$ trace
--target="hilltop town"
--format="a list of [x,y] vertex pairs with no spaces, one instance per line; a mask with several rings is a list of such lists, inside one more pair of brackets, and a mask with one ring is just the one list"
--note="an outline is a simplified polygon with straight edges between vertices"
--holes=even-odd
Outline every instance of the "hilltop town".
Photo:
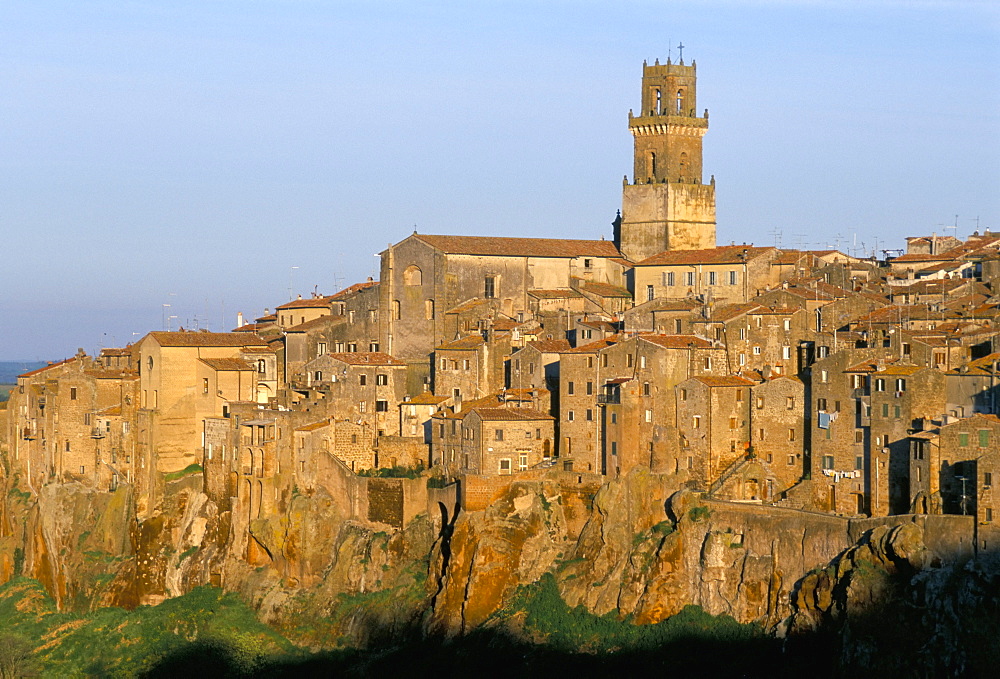
[[[696,64],[643,64],[640,106],[627,117],[636,148],[610,241],[410,234],[381,253],[381,275],[332,294],[293,299],[229,332],[154,331],[126,347],[78,355],[19,376],[1,420],[8,485],[39,499],[58,486],[109,495],[127,489],[135,522],[144,526],[160,515],[191,513],[194,499],[178,504],[178,489],[216,507],[207,525],[228,512],[226,528],[213,539],[248,567],[272,567],[296,587],[321,579],[320,567],[277,565],[296,560],[264,527],[269,518],[289,516],[297,496],[328,496],[343,518],[373,530],[401,531],[422,515],[432,515],[438,538],[462,515],[488,511],[522,482],[554,483],[558,490],[570,542],[586,534],[598,494],[640,473],[655,476],[659,498],[678,492],[757,521],[777,516],[831,517],[867,528],[943,518],[937,541],[968,555],[995,548],[994,474],[1000,474],[1000,328],[1000,234],[976,233],[966,239],[933,234],[908,237],[904,253],[879,259],[842,253],[716,242],[715,179],[704,180],[701,147],[710,119],[696,99]],[[201,581],[227,586],[237,571],[208,555],[203,576],[183,585],[136,568],[127,578],[147,577],[130,602],[151,604]],[[49,572],[53,590],[69,595],[68,579],[33,547],[25,572]],[[776,622],[790,611],[787,599],[748,607],[738,618]],[[799,573],[824,564],[848,545],[833,542]],[[740,548],[751,539],[735,526],[726,544]],[[206,550],[184,523],[185,546]],[[122,553],[139,554],[142,540],[134,536]],[[583,597],[577,599],[601,613],[611,606]],[[483,620],[465,609],[462,629]]]

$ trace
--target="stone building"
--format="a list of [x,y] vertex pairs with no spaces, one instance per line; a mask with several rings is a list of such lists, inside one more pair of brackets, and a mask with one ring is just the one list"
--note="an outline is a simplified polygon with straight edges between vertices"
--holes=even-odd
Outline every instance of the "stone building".
[[615,241],[626,258],[634,263],[667,250],[712,248],[716,243],[715,182],[702,184],[702,139],[708,128],[708,112],[698,116],[696,93],[696,65],[673,64],[670,60],[665,64],[643,65],[639,116],[629,112],[629,129],[634,139],[633,181],[624,180],[621,214],[615,222]]
[[671,250],[658,253],[635,263],[633,269],[635,301],[652,301],[659,298],[678,299],[691,298],[720,303],[746,302],[768,287],[778,282],[770,264],[781,253],[775,248],[738,245],[685,250]]
[[507,475],[528,469],[540,464],[551,455],[554,433],[554,417],[541,412],[527,409],[495,407],[474,407],[467,412],[461,421],[462,436],[461,457],[462,470],[469,473]]

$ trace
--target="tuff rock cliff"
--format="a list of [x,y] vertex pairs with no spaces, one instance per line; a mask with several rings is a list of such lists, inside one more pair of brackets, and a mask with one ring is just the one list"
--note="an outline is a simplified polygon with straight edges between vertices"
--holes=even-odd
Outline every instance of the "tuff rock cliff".
[[670,477],[639,469],[625,477],[609,481],[591,496],[572,491],[555,476],[511,483],[482,511],[420,513],[400,530],[348,518],[325,490],[293,496],[282,514],[251,520],[238,507],[220,508],[203,493],[198,473],[167,484],[162,505],[149,516],[138,518],[128,486],[106,494],[68,483],[28,493],[15,478],[6,478],[0,542],[0,576],[26,575],[41,581],[64,610],[156,603],[209,583],[237,593],[257,610],[260,618],[305,647],[363,646],[408,635],[460,635],[484,626],[500,626],[517,635],[519,622],[507,607],[521,587],[552,576],[565,603],[601,615],[609,613],[641,625],[663,621],[690,604],[789,636],[830,630],[842,640],[845,659],[862,667],[876,666],[885,639],[876,634],[880,613],[921,628],[939,645],[935,658],[941,665],[967,667],[979,660],[962,647],[970,635],[983,635],[963,621],[963,611],[977,611],[995,627],[1000,567],[988,558],[953,563],[927,546],[920,523],[905,522],[868,529],[855,544],[845,519],[791,510],[715,501],[675,487]]

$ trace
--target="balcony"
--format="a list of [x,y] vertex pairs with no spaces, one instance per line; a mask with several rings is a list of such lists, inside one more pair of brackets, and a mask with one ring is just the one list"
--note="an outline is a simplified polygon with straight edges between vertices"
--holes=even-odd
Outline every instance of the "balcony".
[[104,427],[97,426],[92,428],[90,436],[95,439],[101,439],[105,438],[107,433]]
[[607,394],[601,394],[597,395],[597,403],[600,405],[617,404],[621,404],[621,396],[619,392]]
[[38,438],[36,431],[28,427],[22,428],[22,438],[25,440],[34,440]]

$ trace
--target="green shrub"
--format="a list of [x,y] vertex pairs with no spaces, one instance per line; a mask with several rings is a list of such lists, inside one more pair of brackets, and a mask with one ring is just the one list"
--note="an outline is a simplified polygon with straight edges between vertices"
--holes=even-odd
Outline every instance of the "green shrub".
[[201,465],[197,463],[193,463],[181,470],[165,474],[164,478],[166,482],[170,482],[175,481],[196,473],[200,473],[204,470]]

